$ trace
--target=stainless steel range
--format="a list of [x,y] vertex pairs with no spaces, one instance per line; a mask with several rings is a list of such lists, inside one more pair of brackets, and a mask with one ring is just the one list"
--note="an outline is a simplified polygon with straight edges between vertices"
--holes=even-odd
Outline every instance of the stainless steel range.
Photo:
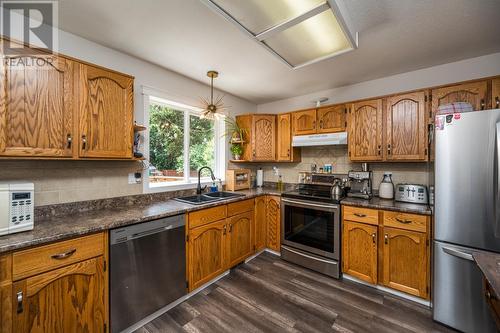
[[340,199],[337,194],[336,199],[332,199],[332,193],[338,194],[338,188],[334,191],[334,184],[342,182],[348,176],[341,174],[308,174],[304,179],[304,183],[298,185],[296,190],[284,193],[281,200],[281,254],[283,259],[336,278],[340,278],[340,264],[341,260],[340,251],[340,211]]

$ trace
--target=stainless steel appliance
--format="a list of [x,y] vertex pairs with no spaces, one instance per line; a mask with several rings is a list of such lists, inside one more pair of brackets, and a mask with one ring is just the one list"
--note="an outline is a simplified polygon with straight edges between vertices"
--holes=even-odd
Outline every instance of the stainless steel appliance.
[[427,204],[429,203],[427,187],[425,185],[411,184],[397,184],[396,187],[395,200],[397,201],[422,204]]
[[15,183],[11,182],[0,182],[0,235],[10,234],[23,231],[32,230],[34,226],[34,183],[20,182]]
[[366,199],[370,199],[372,196],[372,172],[367,170],[363,171],[349,171],[348,176],[350,184],[350,189],[346,196],[353,197]]
[[185,244],[185,215],[175,216],[120,228],[110,231],[110,292],[111,332],[120,332],[181,297],[187,293],[186,277]]
[[471,255],[472,251],[487,251],[500,253],[500,218],[499,181],[500,165],[499,161],[500,151],[500,109],[441,116],[436,117],[435,205],[433,284],[433,316],[435,320],[464,332],[496,332],[495,324],[489,312],[483,295],[481,273],[474,263]]
[[310,180],[306,183],[299,184],[296,190],[289,192],[283,193],[281,201],[281,254],[283,259],[317,271],[336,278],[340,278],[340,264],[341,260],[340,251],[340,199],[332,199],[332,187],[337,179],[342,179],[346,175],[327,174],[329,175],[311,174],[305,178]]

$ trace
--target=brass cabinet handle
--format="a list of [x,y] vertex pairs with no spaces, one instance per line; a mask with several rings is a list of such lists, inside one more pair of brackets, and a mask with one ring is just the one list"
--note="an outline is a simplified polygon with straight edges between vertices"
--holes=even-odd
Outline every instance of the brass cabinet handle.
[[71,256],[76,252],[76,248],[75,248],[66,252],[52,255],[51,258],[59,260],[67,258]]
[[85,150],[86,149],[87,141],[86,135],[84,135],[86,134],[82,135],[82,150]]
[[375,245],[376,241],[376,233],[372,233],[371,237],[372,235],[372,241]]
[[67,134],[67,149],[70,149],[72,145],[72,138],[71,134]]
[[320,129],[324,128],[323,127],[323,120],[320,120]]
[[384,243],[387,244],[388,244],[388,234],[385,234],[384,237]]
[[253,155],[254,158],[256,156],[256,152],[254,149],[252,153]]
[[316,127],[316,121],[313,121],[312,126],[313,124],[313,129],[317,128]]
[[396,221],[397,221],[404,224],[408,224],[412,222],[412,220],[408,220],[397,218],[396,217]]
[[353,214],[356,216],[362,218],[368,216],[366,214],[356,213]]
[[17,312],[18,314],[23,312],[23,293],[21,290],[19,293],[18,291],[16,295],[17,301]]
[[391,145],[389,144],[387,145],[388,155],[391,155]]
[[481,110],[484,110],[485,108],[485,103],[484,99],[481,99],[480,106],[481,104]]
[[227,231],[227,225],[224,225],[223,228],[223,235],[226,235]]
[[495,97],[496,105],[498,108],[500,105],[500,99],[497,95],[497,97]]
[[378,155],[381,155],[381,145],[378,145]]
[[229,233],[233,232],[232,231],[232,224],[229,224]]
[[290,149],[288,149],[287,152],[287,156],[290,157]]

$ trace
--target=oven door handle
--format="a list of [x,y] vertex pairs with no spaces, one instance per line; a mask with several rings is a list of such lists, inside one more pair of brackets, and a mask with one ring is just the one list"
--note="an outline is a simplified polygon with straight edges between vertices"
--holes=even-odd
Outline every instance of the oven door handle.
[[286,203],[295,204],[306,206],[322,208],[339,208],[339,206],[325,203],[326,204],[316,204],[308,202],[302,201],[293,200],[282,198],[282,202]]
[[289,247],[284,247],[286,250],[301,256],[311,259],[319,261],[326,263],[337,265],[338,263],[334,261],[327,260],[312,256],[308,255],[304,253],[300,252],[294,250]]

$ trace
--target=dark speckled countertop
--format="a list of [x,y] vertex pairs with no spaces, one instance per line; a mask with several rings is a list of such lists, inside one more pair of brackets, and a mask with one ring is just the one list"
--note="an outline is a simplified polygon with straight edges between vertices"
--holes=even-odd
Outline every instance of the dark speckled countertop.
[[0,254],[29,247],[110,229],[114,228],[153,220],[228,203],[253,198],[262,195],[281,195],[281,192],[271,188],[250,189],[236,192],[246,196],[200,205],[192,205],[176,201],[172,199],[148,202],[133,205],[121,203],[114,206],[110,205],[98,209],[79,212],[73,212],[66,214],[56,214],[52,216],[44,216],[36,218],[33,230],[4,236],[0,236]]
[[483,252],[473,252],[473,257],[477,265],[495,293],[495,297],[500,297],[500,254],[487,253]]
[[396,211],[426,215],[432,215],[432,211],[428,205],[408,203],[402,202],[398,202],[394,200],[384,199],[378,197],[374,197],[369,200],[357,198],[346,198],[341,201],[341,204],[345,205],[354,206],[377,209]]

